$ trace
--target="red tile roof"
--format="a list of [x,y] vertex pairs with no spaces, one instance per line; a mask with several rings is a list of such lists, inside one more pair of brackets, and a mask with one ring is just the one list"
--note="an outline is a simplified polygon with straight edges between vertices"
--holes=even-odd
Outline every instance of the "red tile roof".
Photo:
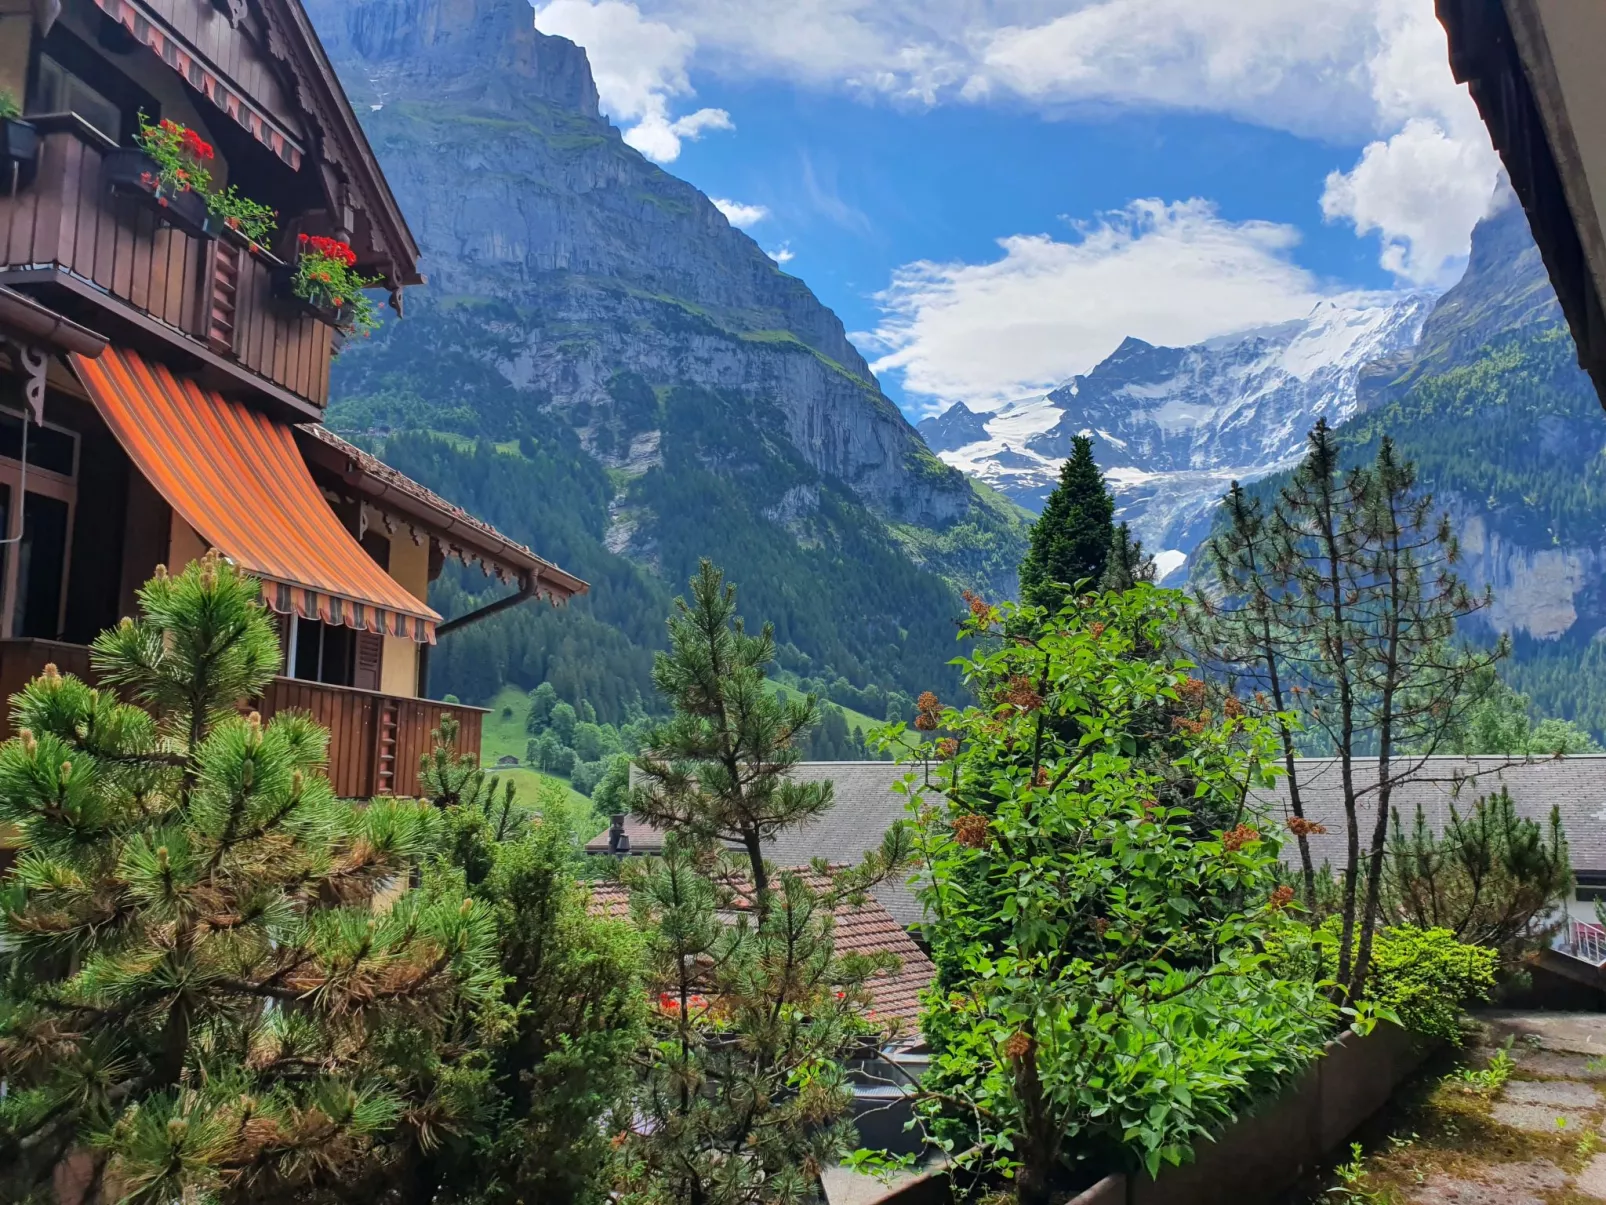
[[[913,1034],[920,1011],[919,994],[935,980],[935,966],[910,935],[872,895],[862,905],[840,904],[835,911],[835,950],[839,955],[850,953],[869,954],[891,953],[899,959],[899,968],[878,973],[867,984],[877,1019],[898,1021],[902,1037]],[[629,916],[629,891],[617,882],[596,882],[591,885],[590,908],[593,914],[617,920]],[[824,885],[825,879],[804,868],[799,868],[817,890]]]

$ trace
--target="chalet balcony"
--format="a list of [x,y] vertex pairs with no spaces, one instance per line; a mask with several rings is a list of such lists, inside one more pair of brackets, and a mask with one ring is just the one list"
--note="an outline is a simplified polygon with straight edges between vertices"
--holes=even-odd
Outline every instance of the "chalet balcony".
[[[361,800],[379,795],[414,796],[418,793],[419,758],[431,748],[431,734],[445,712],[459,720],[458,752],[479,757],[484,709],[277,676],[253,706],[268,721],[278,712],[295,709],[307,712],[330,731],[328,775],[338,795]],[[44,640],[0,640],[0,698],[6,700],[4,716],[0,716],[0,740],[11,736],[9,699],[53,662],[61,672],[91,678],[88,647]]]
[[[93,306],[125,328],[177,345],[201,368],[232,375],[308,416],[315,416],[327,402],[329,369],[336,333],[332,326],[274,295],[272,276],[278,262],[265,253],[254,253],[231,231],[212,239],[193,237],[162,221],[144,198],[114,193],[103,176],[102,160],[116,145],[78,116],[29,117],[42,134],[34,178],[11,194],[0,188],[0,284],[54,290],[80,309]],[[89,325],[102,330],[105,321],[91,318]]]

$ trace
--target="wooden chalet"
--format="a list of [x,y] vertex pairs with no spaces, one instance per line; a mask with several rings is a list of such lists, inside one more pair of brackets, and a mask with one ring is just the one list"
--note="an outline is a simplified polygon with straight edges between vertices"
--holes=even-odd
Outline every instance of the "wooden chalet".
[[[265,601],[282,619],[284,670],[256,705],[266,717],[286,708],[305,708],[332,730],[330,778],[347,797],[415,791],[418,760],[443,709],[458,713],[464,750],[479,752],[481,710],[424,702],[430,646],[454,628],[530,598],[562,602],[587,585],[321,427],[331,361],[342,341],[343,314],[310,306],[285,288],[304,235],[346,242],[362,275],[379,279],[399,313],[402,289],[420,282],[417,247],[298,0],[0,0],[0,93],[15,99],[21,119],[0,122],[0,541],[0,697],[9,697],[48,662],[87,675],[87,642],[135,608],[135,591],[161,563],[175,570],[213,548],[263,581]],[[212,181],[277,210],[277,230],[255,242],[230,226],[198,229],[153,193],[114,187],[111,164],[127,161],[142,122],[174,121],[210,145]],[[507,597],[480,612],[446,622],[427,603],[427,589],[449,557],[476,564],[508,585]]]

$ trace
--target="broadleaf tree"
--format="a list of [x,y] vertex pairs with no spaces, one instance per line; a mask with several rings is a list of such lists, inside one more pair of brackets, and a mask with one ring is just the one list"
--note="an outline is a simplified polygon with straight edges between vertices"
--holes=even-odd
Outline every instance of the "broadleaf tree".
[[[1181,597],[1144,584],[1129,591],[1072,599],[1057,613],[974,602],[963,633],[973,644],[961,667],[976,704],[943,708],[929,699],[924,727],[949,735],[911,745],[895,727],[885,737],[917,764],[902,784],[916,819],[920,891],[939,977],[922,1018],[934,1059],[921,1098],[934,1137],[960,1161],[1012,1179],[1019,1205],[1044,1205],[1082,1173],[1135,1164],[1153,1174],[1316,1054],[1330,1031],[1332,1007],[1308,977],[1285,978],[1265,954],[1269,938],[1298,941],[1302,926],[1287,923],[1292,891],[1277,882],[1277,842],[1249,795],[1269,782],[1274,750],[1261,722],[1230,706],[1218,711],[1187,701],[1199,694],[1187,660],[1157,655],[1177,617]],[[1133,733],[1169,707],[1176,735],[1164,759],[1194,784],[1186,805],[1166,803],[1168,777]],[[1225,826],[1200,834],[1200,814],[1227,817]]]

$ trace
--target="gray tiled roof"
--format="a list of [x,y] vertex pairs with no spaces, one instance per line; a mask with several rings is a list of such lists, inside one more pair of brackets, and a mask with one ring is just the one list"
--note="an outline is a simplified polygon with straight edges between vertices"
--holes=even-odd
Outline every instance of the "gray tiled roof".
[[[765,850],[766,857],[780,866],[804,866],[819,857],[834,865],[857,864],[866,854],[878,848],[890,827],[905,816],[905,798],[893,792],[892,787],[909,769],[883,760],[844,762],[803,762],[794,767],[793,777],[802,782],[832,781],[834,806],[813,822],[785,833]],[[900,924],[911,927],[921,921],[921,909],[911,890],[901,879],[880,884],[871,893]],[[652,828],[630,818],[626,823],[633,854],[659,853],[662,841],[654,840]],[[587,853],[607,853],[606,829],[586,844]],[[632,766],[632,785],[636,783],[636,770]]]
[[[1452,805],[1464,815],[1478,798],[1508,788],[1519,815],[1545,822],[1553,805],[1559,808],[1575,871],[1606,872],[1606,755],[1580,755],[1521,762],[1502,757],[1437,757],[1403,763],[1414,771],[1412,780],[1394,785],[1390,806],[1399,810],[1403,824],[1412,825],[1418,803],[1435,831],[1442,831]],[[905,816],[905,799],[891,790],[907,769],[890,762],[801,762],[793,773],[804,781],[832,780],[835,804],[817,821],[784,834],[766,853],[779,865],[802,865],[819,856],[834,864],[852,864],[878,846],[889,826]],[[1300,759],[1296,762],[1307,818],[1327,826],[1328,832],[1310,837],[1315,863],[1340,868],[1345,862],[1345,827],[1339,766],[1335,759]],[[905,883],[891,882],[876,888],[875,896],[901,924],[912,926],[921,922],[920,906]],[[1361,787],[1373,786],[1356,803],[1364,835],[1376,816],[1376,762],[1357,761],[1356,774]],[[1265,794],[1261,802],[1279,818],[1288,816],[1286,779],[1279,778],[1277,788]],[[1290,836],[1283,844],[1283,858],[1297,865],[1297,844]],[[646,852],[645,843],[633,836],[633,851]]]
[[[1430,827],[1442,832],[1452,806],[1464,816],[1478,798],[1508,790],[1519,815],[1545,823],[1553,806],[1559,809],[1575,871],[1606,871],[1606,755],[1580,755],[1520,762],[1501,757],[1438,757],[1405,762],[1412,779],[1394,786],[1390,803],[1409,832],[1419,804]],[[1337,759],[1298,759],[1296,766],[1306,819],[1325,825],[1329,831],[1309,837],[1317,866],[1325,861],[1336,869],[1345,863],[1345,821],[1340,767]],[[1377,814],[1376,761],[1355,763],[1356,782],[1364,792],[1356,802],[1362,833],[1368,834]],[[1280,819],[1289,816],[1287,778],[1279,778],[1276,789],[1265,794],[1263,801]],[[1290,838],[1282,848],[1285,861],[1298,861],[1297,844]]]

